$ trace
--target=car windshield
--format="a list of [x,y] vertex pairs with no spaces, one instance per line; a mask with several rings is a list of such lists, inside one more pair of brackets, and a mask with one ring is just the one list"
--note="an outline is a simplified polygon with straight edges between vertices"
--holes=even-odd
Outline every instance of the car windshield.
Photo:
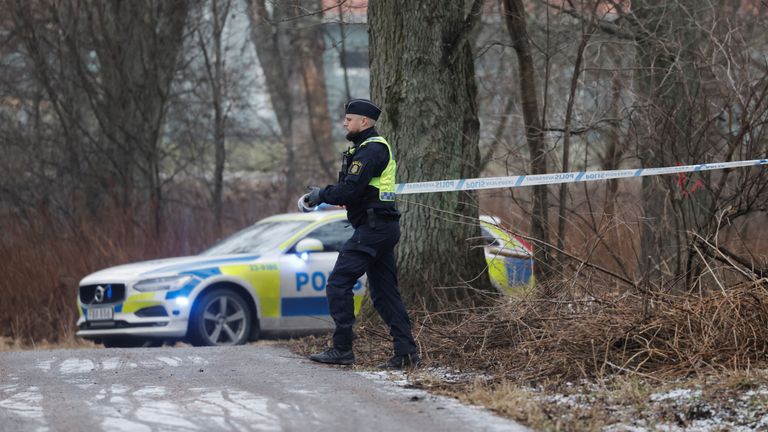
[[291,236],[310,223],[307,221],[272,221],[258,223],[242,230],[223,240],[200,254],[205,256],[239,254],[261,254],[275,249],[284,242]]

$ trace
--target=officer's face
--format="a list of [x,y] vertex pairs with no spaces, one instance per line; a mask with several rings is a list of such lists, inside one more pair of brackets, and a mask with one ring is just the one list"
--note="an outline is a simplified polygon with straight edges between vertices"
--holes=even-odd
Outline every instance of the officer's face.
[[360,115],[352,114],[346,114],[344,120],[343,125],[346,130],[348,134],[354,134],[363,130],[370,127],[368,118]]

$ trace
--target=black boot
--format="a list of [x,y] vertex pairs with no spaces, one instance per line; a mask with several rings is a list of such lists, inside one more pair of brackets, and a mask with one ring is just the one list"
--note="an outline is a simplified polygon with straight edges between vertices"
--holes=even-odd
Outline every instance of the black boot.
[[310,355],[309,359],[316,362],[330,364],[349,365],[354,364],[355,360],[354,354],[352,350],[343,351],[336,348],[329,348],[322,352]]
[[395,355],[386,362],[378,365],[378,369],[398,369],[415,368],[419,366],[420,362],[420,356],[416,353],[411,353],[409,354]]

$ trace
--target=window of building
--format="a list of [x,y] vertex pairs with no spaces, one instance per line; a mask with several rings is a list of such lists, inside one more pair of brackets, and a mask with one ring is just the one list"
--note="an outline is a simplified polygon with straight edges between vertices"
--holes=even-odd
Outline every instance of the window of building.
[[367,69],[369,67],[368,60],[368,54],[367,50],[349,50],[345,51],[340,63],[343,68],[346,65],[347,68],[363,68]]

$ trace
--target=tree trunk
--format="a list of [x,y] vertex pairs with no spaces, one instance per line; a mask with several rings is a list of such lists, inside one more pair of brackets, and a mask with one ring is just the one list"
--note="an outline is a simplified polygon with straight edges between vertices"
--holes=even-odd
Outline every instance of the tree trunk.
[[[617,124],[612,124],[608,129],[606,133],[607,146],[601,158],[601,170],[614,170],[619,168],[620,160],[624,153],[625,147],[622,137],[625,135]],[[616,216],[615,207],[619,184],[617,179],[612,179],[607,182],[605,197],[603,208],[604,217],[613,225],[613,220]],[[616,74],[611,79],[611,99],[609,111],[609,117],[617,120],[620,114],[619,109],[619,104],[623,87],[622,79],[620,75]],[[614,58],[618,58],[619,54],[609,50],[609,55]],[[616,229],[611,229],[608,235],[616,235]],[[619,63],[621,61],[617,60],[617,68]]]
[[[573,110],[575,102],[575,97],[579,82],[579,77],[581,73],[584,52],[594,30],[591,21],[588,28],[582,34],[582,38],[577,50],[573,74],[572,73],[564,123],[563,147],[562,158],[562,172],[568,172],[571,170],[570,165],[570,150]],[[559,189],[558,226],[557,241],[557,249],[564,251],[566,247],[566,237],[567,233],[566,216],[566,203],[568,183],[562,183]],[[566,257],[561,255],[558,260],[557,270],[562,273]]]
[[[334,149],[325,78],[323,56],[325,49],[323,27],[323,9],[321,0],[306,1],[288,0],[273,2],[271,16],[264,0],[247,0],[251,25],[251,36],[265,77],[267,88],[282,134],[281,138],[286,150],[286,196],[294,196],[302,192],[305,185],[326,183],[335,180],[337,153]],[[295,102],[302,99],[306,102],[308,129],[301,128],[302,132],[306,130],[308,134],[306,141],[296,128],[298,121]]]
[[[518,59],[522,105],[527,140],[531,161],[531,174],[545,174],[548,170],[547,165],[545,139],[538,107],[538,99],[534,65],[525,16],[525,11],[521,0],[502,0],[506,24],[509,33]],[[532,236],[541,242],[534,243],[534,251],[536,262],[535,270],[537,280],[545,281],[551,272],[552,265],[549,247],[548,206],[548,198],[547,185],[533,186]]]
[[343,74],[345,94],[345,100],[349,100],[352,99],[350,88],[348,72],[347,60],[346,37],[346,25],[344,21],[344,12],[343,3],[339,2],[337,9],[339,17],[340,44],[339,49],[340,47],[339,56]]
[[[212,94],[212,101],[214,113],[214,145],[215,149],[214,168],[214,184],[213,199],[216,234],[217,238],[222,236],[223,190],[223,176],[226,158],[226,125],[227,121],[224,104],[226,88],[225,84],[223,43],[222,36],[229,12],[231,0],[211,0],[211,12],[213,23],[213,29],[212,33],[214,46],[213,71],[206,57],[206,64],[211,82]],[[205,54],[205,41],[201,41],[202,49]]]
[[274,3],[271,17],[266,5],[266,0],[246,0],[250,22],[251,36],[265,78],[267,90],[281,131],[281,139],[286,150],[285,174],[286,178],[286,196],[293,196],[302,188],[297,184],[296,175],[296,153],[294,149],[294,140],[293,125],[294,121],[292,84],[294,59],[292,50],[288,49],[290,43],[286,28],[290,25],[280,21],[290,15],[291,5],[286,1],[279,1]]
[[299,70],[301,75],[309,123],[309,143],[297,151],[302,157],[298,158],[298,171],[302,176],[302,181],[315,184],[325,184],[335,181],[338,158],[333,146],[332,127],[329,111],[323,55],[325,51],[322,6],[322,0],[312,0],[295,6],[294,13],[298,17],[309,10],[309,14],[300,18],[295,44]]
[[[379,131],[391,142],[399,165],[398,182],[407,182],[474,177],[479,173],[478,123],[473,58],[467,34],[471,28],[464,16],[463,2],[419,1],[397,0],[369,2],[371,81],[371,98],[383,108]],[[402,213],[402,236],[398,253],[400,283],[407,298],[420,297],[428,307],[435,307],[441,300],[464,301],[470,297],[470,284],[476,288],[490,289],[481,248],[470,248],[466,239],[479,236],[477,199],[475,193],[436,193],[404,196],[398,199]]]

